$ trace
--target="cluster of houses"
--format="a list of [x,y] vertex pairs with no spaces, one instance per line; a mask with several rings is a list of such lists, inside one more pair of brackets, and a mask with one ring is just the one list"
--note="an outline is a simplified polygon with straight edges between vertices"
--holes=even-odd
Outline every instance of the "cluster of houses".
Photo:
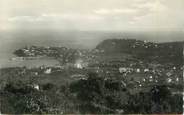
[[158,48],[158,44],[149,42],[145,40],[143,41],[145,42],[135,41],[135,42],[132,46],[132,48],[142,47],[146,48],[150,48],[150,47],[154,48]]
[[134,72],[139,73],[143,72],[146,73],[150,72],[149,68],[142,69],[138,68],[122,67],[120,67],[119,70],[120,73],[128,74],[129,73],[133,73]]
[[43,56],[47,53],[50,52],[49,48],[38,47],[34,46],[29,46],[31,47],[26,47],[22,49],[21,49],[26,56],[29,57],[42,56]]
[[[135,84],[136,84],[140,87],[145,86],[143,85],[149,82],[150,83],[157,83],[161,80],[165,80],[164,81],[169,84],[172,83],[177,83],[182,80],[181,79],[175,72],[179,69],[178,68],[174,66],[171,68],[167,68],[159,64],[145,63],[139,60],[131,60],[130,58],[126,60],[120,59],[121,60],[112,61],[114,60],[108,61],[104,60],[103,62],[99,62],[99,60],[95,58],[98,56],[95,54],[104,53],[104,50],[95,49],[92,52],[84,50],[77,50],[75,54],[76,54],[78,59],[77,59],[72,62],[68,62],[65,64],[52,67],[49,67],[41,66],[40,69],[42,73],[40,74],[50,74],[53,72],[57,71],[61,71],[67,68],[73,68],[91,70],[95,70],[95,72],[111,76],[121,75],[127,79],[129,79],[129,76],[132,75],[136,74],[135,79]],[[52,54],[56,53],[57,49],[54,49],[50,47],[44,48],[46,47],[40,47],[42,48],[32,46],[32,47],[22,49],[24,53],[25,53],[29,56],[41,55],[46,54]],[[139,46],[146,48],[152,47],[156,48],[159,47],[158,44],[154,43],[155,44],[145,41],[143,42],[137,41],[131,46],[134,48],[141,47]],[[71,75],[71,78],[76,79],[86,79],[84,75],[76,73],[76,74]],[[65,51],[69,49],[67,49],[63,47],[61,51]],[[39,75],[40,73],[36,71],[34,74]],[[35,86],[36,89],[40,89],[39,88]],[[137,77],[140,76],[138,80],[136,77]],[[124,81],[124,85],[126,84]]]
[[22,56],[31,57],[46,56],[50,57],[54,57],[59,56],[61,52],[65,52],[70,50],[70,51],[72,50],[65,47],[43,47],[33,46],[29,46],[31,47],[27,47],[20,49],[24,55]]
[[[125,61],[118,61],[112,62],[112,61],[110,62],[106,62],[100,63],[93,65],[93,68],[97,71],[95,72],[110,76],[121,76],[125,78],[126,79],[128,79],[132,77],[135,79],[134,82],[136,84],[140,87],[144,86],[145,84],[149,84],[153,83],[157,84],[161,83],[172,84],[178,84],[182,81],[182,77],[178,72],[180,68],[177,67],[173,65],[166,66],[168,65],[163,65],[155,63],[152,63],[146,64],[143,62],[129,61],[131,62]],[[126,80],[129,81],[131,80]]]
[[[149,83],[158,83],[159,81],[163,83],[172,84],[170,83],[177,84],[181,81],[182,81],[182,76],[181,76],[175,71],[176,69],[175,65],[174,67],[166,71],[165,69],[165,71],[161,71],[157,69],[141,68],[143,69],[139,68],[135,68],[125,67],[120,67],[119,69],[119,73],[121,74],[128,79],[128,77],[132,74],[136,74],[135,78],[140,87],[144,85],[142,84]],[[139,78],[137,80],[136,77],[137,77]],[[141,76],[139,77],[137,76]]]

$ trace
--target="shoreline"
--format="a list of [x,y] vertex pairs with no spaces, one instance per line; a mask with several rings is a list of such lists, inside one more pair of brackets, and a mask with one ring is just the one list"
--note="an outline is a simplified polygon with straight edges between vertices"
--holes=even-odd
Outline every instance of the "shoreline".
[[30,60],[43,59],[56,59],[52,57],[42,56],[36,56],[34,57],[15,57],[8,59],[11,61],[21,61]]

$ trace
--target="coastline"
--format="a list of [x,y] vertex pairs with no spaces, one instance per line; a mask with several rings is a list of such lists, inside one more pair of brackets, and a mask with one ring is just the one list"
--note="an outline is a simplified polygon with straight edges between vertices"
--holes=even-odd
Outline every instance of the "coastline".
[[56,59],[54,57],[42,56],[37,56],[33,57],[15,57],[8,59],[11,61],[20,61],[31,60],[44,59]]

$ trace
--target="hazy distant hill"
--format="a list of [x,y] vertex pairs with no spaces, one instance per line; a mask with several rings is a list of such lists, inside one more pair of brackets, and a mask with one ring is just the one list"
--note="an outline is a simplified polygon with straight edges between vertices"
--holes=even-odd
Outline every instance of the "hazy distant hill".
[[182,64],[183,62],[183,48],[184,42],[174,42],[160,43],[156,43],[145,41],[138,40],[132,39],[107,39],[109,40],[105,40],[98,45],[97,45],[96,49],[105,51],[104,52],[104,54],[108,55],[112,55],[116,53],[123,53],[130,54],[138,58],[142,59],[146,61],[151,61],[168,62],[178,64]]

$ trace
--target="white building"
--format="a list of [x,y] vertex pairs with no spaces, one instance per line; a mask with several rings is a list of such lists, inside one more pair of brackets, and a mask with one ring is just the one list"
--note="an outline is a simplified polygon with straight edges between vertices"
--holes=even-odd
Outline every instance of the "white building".
[[80,63],[76,63],[75,66],[77,68],[82,69],[83,68],[81,64]]
[[179,80],[178,76],[176,79],[177,83]]
[[120,73],[125,73],[127,70],[128,69],[124,67],[120,67],[119,70]]
[[149,76],[149,81],[152,82],[153,80],[153,76]]
[[39,86],[40,85],[34,84],[33,87],[34,89],[39,90],[40,89]]
[[38,72],[33,73],[37,76],[38,74]]
[[46,74],[50,74],[52,70],[50,69],[52,68],[47,68],[49,69],[46,69],[44,73]]
[[171,83],[172,81],[171,77],[170,79],[169,77],[167,80],[168,83]]
[[143,79],[144,83],[146,80],[144,77]]
[[140,73],[140,69],[139,68],[135,70],[137,71],[135,72]]
[[144,69],[144,72],[149,72],[149,69]]

